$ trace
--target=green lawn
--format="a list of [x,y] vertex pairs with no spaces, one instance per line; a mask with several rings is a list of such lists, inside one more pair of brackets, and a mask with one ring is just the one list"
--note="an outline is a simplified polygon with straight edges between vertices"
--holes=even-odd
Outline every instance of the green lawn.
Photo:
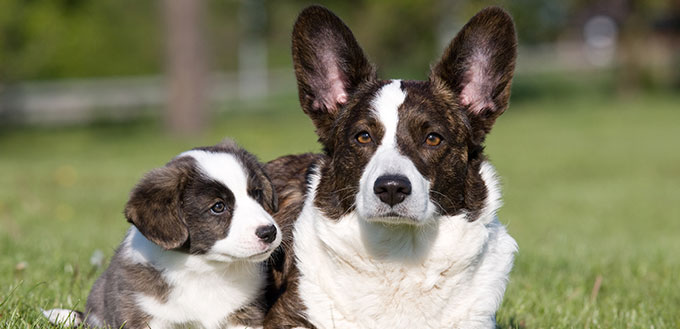
[[[487,153],[503,178],[505,205],[499,215],[519,244],[520,249],[498,321],[503,328],[680,328],[680,151],[680,96],[643,96],[612,100],[591,97],[515,102],[499,121],[488,139]],[[90,263],[91,255],[100,249],[108,259],[128,226],[121,213],[129,191],[143,173],[168,161],[171,157],[194,146],[217,143],[223,136],[231,136],[266,161],[285,154],[319,150],[312,126],[291,97],[249,109],[225,113],[216,118],[204,136],[192,138],[169,137],[156,122],[142,121],[127,125],[111,124],[55,129],[13,129],[0,132],[0,328],[46,327],[38,308],[71,307],[82,309],[91,284],[102,269]]]

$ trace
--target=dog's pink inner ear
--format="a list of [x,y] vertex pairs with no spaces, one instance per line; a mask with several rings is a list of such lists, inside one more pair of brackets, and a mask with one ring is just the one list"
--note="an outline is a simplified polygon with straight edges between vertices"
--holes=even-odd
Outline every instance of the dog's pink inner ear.
[[346,79],[341,72],[338,66],[337,60],[332,54],[324,54],[320,61],[323,66],[320,71],[325,72],[324,81],[320,82],[323,87],[318,89],[320,94],[316,95],[316,99],[313,101],[312,106],[315,110],[320,111],[324,110],[333,113],[337,111],[340,105],[345,104],[348,98],[346,91]]
[[469,114],[478,118],[485,132],[489,131],[496,117],[506,110],[510,94],[510,86],[515,64],[517,41],[512,18],[500,8],[490,7],[479,12],[465,25],[448,46],[438,64],[434,67],[432,72],[435,79],[441,81],[455,94],[460,105],[464,106]]
[[471,58],[461,86],[462,88],[459,97],[461,104],[468,107],[468,111],[473,114],[478,114],[486,110],[494,111],[497,110],[493,98],[493,89],[499,83],[497,75],[492,70],[490,66],[489,58],[480,53],[475,53]]

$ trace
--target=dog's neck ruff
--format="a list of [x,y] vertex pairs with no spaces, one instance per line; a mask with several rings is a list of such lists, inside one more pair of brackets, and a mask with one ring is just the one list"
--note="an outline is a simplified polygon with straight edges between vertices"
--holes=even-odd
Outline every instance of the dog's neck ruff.
[[318,170],[312,176],[305,205],[294,229],[294,250],[300,272],[299,293],[306,309],[308,319],[319,328],[348,327],[384,328],[393,327],[449,327],[453,324],[487,327],[493,321],[495,312],[501,302],[516,245],[494,215],[500,204],[500,192],[493,167],[485,162],[479,170],[487,186],[488,193],[485,206],[476,221],[468,221],[465,212],[455,216],[440,216],[427,225],[389,225],[367,221],[359,217],[354,210],[337,221],[328,220],[313,203],[320,180]]

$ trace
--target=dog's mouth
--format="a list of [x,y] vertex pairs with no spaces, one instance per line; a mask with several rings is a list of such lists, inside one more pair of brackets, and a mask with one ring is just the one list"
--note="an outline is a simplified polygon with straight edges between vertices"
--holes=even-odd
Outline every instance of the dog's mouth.
[[403,214],[393,211],[391,211],[386,213],[368,217],[365,219],[369,222],[377,222],[392,225],[406,224],[411,225],[418,225],[423,224],[421,220],[417,218]]

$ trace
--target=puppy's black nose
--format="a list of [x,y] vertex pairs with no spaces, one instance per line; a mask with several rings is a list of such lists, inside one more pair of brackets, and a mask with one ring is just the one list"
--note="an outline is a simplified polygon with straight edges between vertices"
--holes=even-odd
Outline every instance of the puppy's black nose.
[[411,194],[411,184],[408,178],[402,175],[385,175],[380,177],[375,181],[374,188],[374,193],[379,197],[381,201],[391,206],[401,203],[406,197]]
[[274,241],[276,239],[277,231],[276,227],[273,225],[269,225],[265,226],[261,226],[257,228],[255,233],[260,239],[266,243],[270,243]]

